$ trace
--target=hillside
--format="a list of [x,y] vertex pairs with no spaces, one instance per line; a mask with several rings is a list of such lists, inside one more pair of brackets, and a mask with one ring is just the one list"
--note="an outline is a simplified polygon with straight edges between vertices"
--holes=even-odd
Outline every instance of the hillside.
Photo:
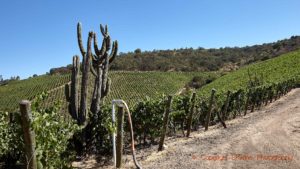
[[[207,78],[210,76],[216,77],[220,75],[214,73],[186,72],[147,72],[125,71],[112,71],[110,75],[112,79],[112,86],[111,91],[105,101],[109,102],[114,98],[121,98],[133,105],[140,100],[147,98],[145,97],[155,98],[163,94],[170,94],[175,93],[189,82],[196,76]],[[248,72],[249,70],[252,77],[255,71],[258,77],[263,76],[263,84],[277,83],[285,79],[300,76],[300,49],[280,56],[276,58],[249,65],[219,78],[211,83],[196,91],[201,95],[208,96],[212,88],[216,88],[219,94],[226,92],[228,90],[237,90],[241,88],[246,88],[249,78]],[[65,100],[64,89],[63,85],[70,81],[70,75],[48,75],[32,78],[25,80],[12,82],[4,86],[0,86],[0,110],[8,111],[12,111],[16,109],[20,100],[23,99],[31,99],[36,95],[45,91],[49,91],[60,86],[61,87],[51,92],[48,99],[45,103],[52,104],[54,100]],[[91,86],[93,82],[91,78],[90,85]]]
[[[110,75],[112,79],[112,86],[111,91],[105,101],[109,102],[114,98],[121,98],[128,102],[131,106],[142,99],[145,99],[146,97],[155,98],[163,94],[170,94],[175,93],[191,81],[193,77],[198,76],[205,78],[209,76],[217,77],[219,75],[215,73],[187,72],[148,72],[126,71],[112,71]],[[249,79],[248,70],[253,77],[254,71],[259,77],[263,75],[263,83],[266,84],[277,83],[286,79],[300,76],[300,49],[280,56],[276,58],[245,66],[238,70],[221,77],[209,84],[198,90],[198,94],[208,96],[212,88],[216,88],[220,94],[230,90],[237,90],[241,88],[246,88]],[[35,95],[60,87],[49,94],[49,98],[45,103],[51,104],[55,100],[65,100],[64,89],[63,85],[70,81],[70,75],[46,75],[19,81],[14,81],[6,85],[0,87],[0,110],[7,111],[13,111],[18,107],[18,102],[22,99],[27,99],[31,100]],[[92,86],[92,78],[90,83]]]
[[6,85],[0,86],[0,110],[5,111],[12,111],[16,110],[17,107],[18,109],[18,104],[21,100],[22,99],[29,99],[29,100],[33,99],[36,95],[41,93],[44,91],[48,91],[50,90],[58,87],[65,84],[65,83],[69,82],[70,76],[68,75],[52,76],[45,75],[37,77],[19,81],[14,81],[10,82]]
[[249,46],[243,47],[228,47],[216,49],[207,49],[201,48],[195,49],[191,48],[168,50],[162,50],[146,51],[142,52],[138,49],[134,52],[124,53],[120,54],[120,56],[112,66],[112,69],[121,70],[141,70],[145,71],[154,70],[166,71],[170,70],[185,71],[214,71],[222,69],[223,70],[234,70],[241,66],[249,64],[255,62],[265,60],[276,57],[282,54],[299,49],[300,45],[300,36],[294,36],[288,39],[282,40],[272,43],[268,43],[260,45]]
[[[146,97],[155,98],[163,94],[174,94],[182,88],[189,82],[191,81],[194,76],[202,77],[205,79],[211,77],[218,77],[217,73],[188,72],[137,72],[111,71],[110,76],[112,80],[112,86],[109,94],[105,101],[110,103],[112,99],[123,99],[131,105],[133,105],[142,99],[145,99]],[[18,106],[18,102],[22,99],[33,99],[37,95],[45,91],[50,91],[49,96],[44,103],[45,106],[50,106],[55,100],[61,100],[65,108],[66,106],[64,89],[64,85],[70,81],[70,75],[46,75],[19,81],[15,81],[4,86],[0,86],[0,110],[5,111],[14,111]],[[90,95],[92,91],[93,79],[90,79]]]
[[[276,57],[283,54],[300,49],[300,36],[293,36],[290,38],[271,43],[266,43],[259,45],[240,47],[227,47],[216,49],[206,49],[200,47],[196,49],[190,48],[173,49],[165,50],[141,51],[143,50],[137,48],[134,52],[120,53],[117,59],[112,63],[111,68],[112,70],[133,71],[139,70],[140,71],[214,71],[218,70],[227,71],[235,70],[242,66]],[[70,72],[71,64],[66,67],[54,68],[50,70],[50,74],[64,74]]]
[[291,52],[280,56],[276,58],[249,65],[242,68],[236,71],[223,76],[217,79],[211,83],[198,90],[198,93],[202,95],[208,96],[212,88],[216,88],[219,94],[224,93],[228,90],[235,91],[233,90],[244,89],[248,86],[249,76],[248,71],[249,71],[252,79],[255,73],[262,81],[264,85],[269,85],[273,83],[279,83],[288,79],[295,78],[299,81],[300,73],[300,50],[296,50],[298,51]]

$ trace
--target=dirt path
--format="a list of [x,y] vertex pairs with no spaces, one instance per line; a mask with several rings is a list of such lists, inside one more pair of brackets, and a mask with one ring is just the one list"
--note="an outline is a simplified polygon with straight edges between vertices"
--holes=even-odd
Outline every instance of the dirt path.
[[[170,138],[166,140],[167,148],[161,152],[157,152],[157,146],[137,152],[138,159],[144,169],[186,169],[197,169],[202,168],[212,169],[227,168],[246,169],[251,168],[260,169],[273,168],[271,169],[282,168],[296,169],[300,168],[300,93],[300,89],[294,89],[287,95],[281,98],[275,102],[257,111],[227,122],[228,129],[223,129],[220,125],[212,126],[206,133],[202,129],[196,132],[192,132],[191,138]],[[134,168],[131,157],[127,155],[124,168]]]

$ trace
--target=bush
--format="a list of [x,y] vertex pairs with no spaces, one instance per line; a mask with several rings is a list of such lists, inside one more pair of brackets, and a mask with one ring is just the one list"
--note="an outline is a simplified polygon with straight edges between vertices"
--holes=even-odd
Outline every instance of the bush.
[[140,102],[139,103],[134,109],[132,113],[133,126],[135,134],[138,139],[143,140],[145,144],[148,138],[149,139],[150,139],[152,143],[153,143],[160,133],[160,129],[162,125],[163,121],[163,116],[165,101],[163,96],[161,99],[151,100],[153,99],[148,98],[144,101]]
[[[46,95],[44,94],[34,100],[32,104],[32,116],[33,114],[32,124],[34,131],[36,135],[36,150],[35,150],[38,162],[39,167],[46,168],[65,168],[70,167],[70,161],[72,156],[72,152],[66,152],[69,154],[65,155],[66,151],[69,144],[68,140],[72,137],[74,132],[79,131],[80,128],[72,121],[65,121],[63,116],[61,116],[58,110],[60,109],[60,105],[58,102],[52,107],[45,109],[39,107],[41,100],[45,99]],[[7,165],[13,165],[12,162],[15,163],[22,161],[26,163],[25,155],[23,149],[24,145],[23,140],[23,134],[21,129],[20,120],[20,113],[13,113],[14,120],[9,122],[9,113],[0,113],[0,155]],[[13,156],[13,161],[8,159],[12,159]]]
[[196,76],[194,77],[193,77],[192,81],[188,83],[188,87],[189,87],[193,88],[198,89],[205,85],[210,83],[216,79],[218,77],[212,76],[206,77],[200,76]]

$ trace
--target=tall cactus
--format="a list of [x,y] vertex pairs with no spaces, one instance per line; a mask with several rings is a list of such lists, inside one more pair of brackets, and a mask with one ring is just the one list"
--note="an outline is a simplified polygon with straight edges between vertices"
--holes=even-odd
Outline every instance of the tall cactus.
[[[108,27],[100,25],[100,29],[103,36],[103,39],[101,49],[98,48],[97,38],[95,32],[89,32],[87,44],[87,50],[85,50],[82,40],[81,25],[82,24],[78,23],[77,28],[77,32],[78,44],[82,57],[82,65],[80,69],[80,65],[79,56],[74,56],[73,61],[71,83],[71,87],[68,85],[66,85],[66,98],[69,103],[69,111],[72,117],[77,120],[78,124],[82,125],[87,123],[86,122],[88,111],[88,90],[89,72],[91,71],[95,77],[94,86],[91,105],[90,104],[90,109],[93,114],[97,114],[100,110],[101,99],[102,99],[108,94],[110,86],[110,80],[108,77],[108,72],[109,64],[113,61],[116,56],[118,48],[118,42],[114,41],[112,44],[112,50],[111,47],[111,40],[110,36],[108,32]],[[81,89],[79,89],[79,71],[81,70],[82,74],[81,83]],[[92,48],[92,41],[94,41],[93,45],[95,53],[93,55]],[[111,53],[109,55],[108,53],[111,49]]]
[[94,39],[94,48],[95,54],[92,55],[92,64],[91,71],[94,76],[95,76],[94,87],[91,106],[91,111],[93,114],[97,114],[100,110],[101,99],[105,97],[108,93],[110,86],[110,80],[108,77],[108,72],[109,64],[113,61],[116,56],[118,48],[118,42],[116,41],[113,42],[112,47],[111,53],[109,55],[108,53],[111,48],[111,39],[109,34],[107,25],[106,24],[105,28],[101,25],[100,24],[100,29],[103,36],[103,39],[101,49],[99,50],[97,41],[97,37],[95,33],[93,37]]
[[79,77],[80,65],[79,56],[75,55],[76,56],[73,56],[72,72],[71,79],[71,92],[70,94],[69,84],[66,85],[66,93],[65,93],[67,101],[70,103],[69,106],[69,111],[71,115],[74,119],[78,119],[79,102],[78,98],[79,99],[78,91],[79,85]]
[[81,31],[81,25],[79,22],[77,26],[77,30],[78,44],[83,58],[82,61],[82,72],[81,91],[80,104],[78,118],[78,123],[81,125],[85,124],[88,113],[87,105],[88,89],[89,72],[90,68],[90,58],[92,57],[92,53],[91,48],[92,41],[94,34],[93,32],[89,32],[87,46],[87,51],[84,49],[82,40]]
[[[109,64],[113,61],[116,56],[118,48],[118,44],[115,40],[112,45],[112,49],[110,54],[108,54],[111,48],[111,40],[109,35],[107,26],[104,27],[100,25],[101,32],[103,36],[103,40],[101,49],[98,48],[97,39],[95,32],[89,32],[88,37],[87,46],[87,50],[85,50],[82,40],[81,28],[81,24],[78,22],[77,28],[77,32],[78,44],[82,57],[82,64],[80,69],[79,56],[74,56],[73,61],[71,83],[71,87],[67,83],[65,90],[66,98],[69,103],[69,111],[72,117],[76,120],[79,125],[85,126],[81,134],[80,140],[74,141],[79,143],[76,145],[76,149],[79,154],[83,153],[84,150],[89,150],[93,148],[94,136],[92,128],[95,127],[95,122],[99,116],[101,100],[108,94],[110,85],[110,80],[108,77],[108,72]],[[88,86],[90,70],[95,77],[93,93],[91,100],[90,111],[93,113],[88,116]],[[79,76],[79,71],[83,72],[82,73],[81,82],[79,82],[80,77]],[[92,51],[92,41],[94,40],[93,47],[94,47],[95,55]],[[81,84],[81,89],[79,89],[79,83]]]

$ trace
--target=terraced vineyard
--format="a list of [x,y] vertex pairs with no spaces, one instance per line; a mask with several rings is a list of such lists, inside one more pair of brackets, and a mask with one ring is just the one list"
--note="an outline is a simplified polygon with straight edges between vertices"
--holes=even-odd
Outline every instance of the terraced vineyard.
[[31,100],[32,99],[37,95],[43,92],[44,91],[48,91],[52,89],[54,89],[68,82],[70,78],[70,75],[50,76],[45,75],[41,76],[24,80],[11,82],[6,85],[2,86],[0,86],[0,110],[5,111],[13,111],[17,109],[18,104],[21,99],[27,99]]
[[[140,100],[144,99],[147,97],[156,98],[164,94],[173,94],[178,91],[195,76],[200,76],[204,77],[213,76],[218,76],[217,73],[182,72],[146,72],[114,71],[109,73],[112,80],[111,91],[105,101],[105,102],[109,102],[113,99],[123,99],[129,103],[132,106]],[[243,67],[237,71],[221,77],[197,91],[198,94],[207,97],[209,96],[212,88],[217,89],[217,93],[222,95],[229,90],[233,91],[246,88],[249,78],[248,71],[253,75],[255,73],[259,76],[263,75],[264,83],[266,85],[280,82],[293,77],[299,77],[300,73],[300,50],[288,53],[276,58],[268,60],[255,64]],[[0,110],[5,111],[13,111],[18,107],[18,102],[22,99],[33,99],[36,95],[41,93],[44,91],[50,91],[49,97],[45,102],[45,106],[50,105],[56,100],[62,100],[66,108],[64,89],[64,85],[70,81],[70,75],[61,75],[49,76],[45,75],[34,78],[12,82],[5,86],[0,86]],[[90,81],[90,87],[93,83],[93,78]]]
[[[140,100],[147,97],[156,98],[164,94],[173,94],[178,91],[195,76],[205,77],[212,76],[218,76],[217,73],[182,72],[126,72],[117,71],[109,73],[112,80],[112,84],[111,91],[105,101],[105,102],[109,102],[113,99],[122,99],[129,103],[132,106]],[[33,99],[35,95],[42,93],[44,91],[50,91],[49,96],[44,103],[45,106],[50,106],[55,100],[61,100],[65,108],[67,104],[65,101],[64,85],[70,81],[70,75],[64,75],[48,76],[44,75],[39,77],[29,79],[10,83],[6,86],[0,86],[0,110],[7,111],[13,111],[18,107],[18,102],[22,99]],[[93,79],[90,79],[90,87],[92,87]],[[88,91],[92,92],[92,88]]]
[[131,105],[135,104],[138,101],[147,97],[154,98],[154,99],[164,94],[174,94],[177,92],[195,76],[201,76],[205,78],[209,76],[217,76],[217,74],[213,73],[186,72],[114,72],[111,74],[112,82],[112,86],[111,91],[105,101],[110,101],[117,98],[122,99],[126,101]]
[[276,58],[264,61],[244,67],[236,71],[221,77],[197,91],[197,93],[203,96],[208,97],[211,92],[212,87],[218,90],[218,94],[226,95],[224,93],[229,90],[234,91],[241,89],[246,89],[249,79],[248,70],[252,77],[255,73],[258,77],[263,79],[263,85],[268,86],[274,83],[279,83],[289,79],[295,78],[295,79],[299,80],[300,76],[300,50],[288,53]]

